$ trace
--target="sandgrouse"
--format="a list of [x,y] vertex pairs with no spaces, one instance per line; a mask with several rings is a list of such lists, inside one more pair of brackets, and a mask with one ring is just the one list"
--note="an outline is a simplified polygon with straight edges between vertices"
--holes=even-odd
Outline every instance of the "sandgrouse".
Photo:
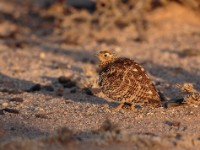
[[98,83],[101,88],[102,92],[108,97],[114,100],[120,101],[120,105],[114,109],[116,110],[120,110],[124,105],[125,104],[131,104],[131,109],[135,108],[135,104],[150,105],[157,107],[161,106],[161,99],[159,93],[152,82],[149,78],[143,67],[141,66],[133,60],[132,60],[128,58],[121,58],[116,56],[113,52],[107,50],[105,51],[100,51],[97,55],[99,62],[99,83]]

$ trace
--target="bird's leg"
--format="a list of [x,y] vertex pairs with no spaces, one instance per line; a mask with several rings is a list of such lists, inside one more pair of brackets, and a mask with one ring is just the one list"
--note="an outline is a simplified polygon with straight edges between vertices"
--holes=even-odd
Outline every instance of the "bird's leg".
[[121,102],[119,106],[118,104],[118,106],[113,108],[114,111],[119,111],[121,108],[122,110],[122,108],[125,104],[123,101],[122,104]]
[[135,109],[135,105],[136,104],[132,103],[129,109],[129,111],[131,111]]

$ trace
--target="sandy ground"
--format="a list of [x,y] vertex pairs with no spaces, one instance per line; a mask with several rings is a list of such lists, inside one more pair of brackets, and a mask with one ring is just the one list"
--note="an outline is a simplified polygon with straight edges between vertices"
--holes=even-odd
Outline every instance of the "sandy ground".
[[[176,107],[171,107],[167,109],[161,108],[146,108],[136,109],[131,112],[126,109],[116,112],[110,109],[118,104],[105,97],[102,93],[96,92],[91,93],[91,88],[97,88],[98,71],[98,66],[97,61],[94,55],[98,50],[106,48],[115,49],[120,56],[132,58],[143,65],[150,75],[156,86],[160,90],[168,97],[174,98],[183,96],[180,89],[176,88],[176,84],[191,83],[198,92],[200,88],[200,16],[188,8],[172,3],[165,7],[155,9],[146,15],[148,23],[148,27],[145,33],[145,41],[139,41],[135,39],[137,35],[131,26],[124,29],[101,30],[97,33],[86,24],[74,23],[74,28],[70,29],[63,27],[69,21],[66,15],[62,25],[58,26],[58,20],[54,21],[53,17],[42,17],[30,10],[28,4],[21,5],[14,5],[11,1],[10,3],[3,0],[0,4],[0,62],[1,66],[0,77],[0,149],[66,149],[110,149],[175,149],[198,149],[200,146],[200,112],[198,103],[194,105],[187,104]],[[80,38],[77,43],[73,36]],[[94,36],[88,36],[94,32]],[[38,9],[33,7],[33,11]],[[72,35],[69,31],[73,31]],[[101,38],[105,37],[105,41]]]

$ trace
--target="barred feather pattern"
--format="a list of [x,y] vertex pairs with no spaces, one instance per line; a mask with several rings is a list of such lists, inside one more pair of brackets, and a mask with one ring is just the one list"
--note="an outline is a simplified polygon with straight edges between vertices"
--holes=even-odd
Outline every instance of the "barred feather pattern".
[[107,64],[107,65],[102,67],[99,73],[99,86],[100,86],[103,93],[110,98],[118,101],[130,103],[137,103],[145,105],[161,106],[161,102],[159,94],[154,85],[143,68],[133,60],[126,58],[118,58],[112,62]]

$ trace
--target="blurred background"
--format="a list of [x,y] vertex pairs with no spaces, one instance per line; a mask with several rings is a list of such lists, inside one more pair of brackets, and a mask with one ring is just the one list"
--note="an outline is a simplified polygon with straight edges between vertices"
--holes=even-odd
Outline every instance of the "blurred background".
[[82,44],[96,42],[101,44],[102,43],[113,45],[120,43],[132,41],[140,42],[147,41],[163,34],[167,34],[169,31],[176,30],[188,30],[186,26],[191,25],[198,25],[200,10],[200,2],[197,0],[107,0],[42,0],[44,1],[36,0],[11,0],[8,2],[4,0],[1,0],[0,5],[1,33],[1,38],[16,37],[20,34],[26,34],[30,33],[33,35],[44,36],[57,35],[64,40],[64,43],[75,44]]

